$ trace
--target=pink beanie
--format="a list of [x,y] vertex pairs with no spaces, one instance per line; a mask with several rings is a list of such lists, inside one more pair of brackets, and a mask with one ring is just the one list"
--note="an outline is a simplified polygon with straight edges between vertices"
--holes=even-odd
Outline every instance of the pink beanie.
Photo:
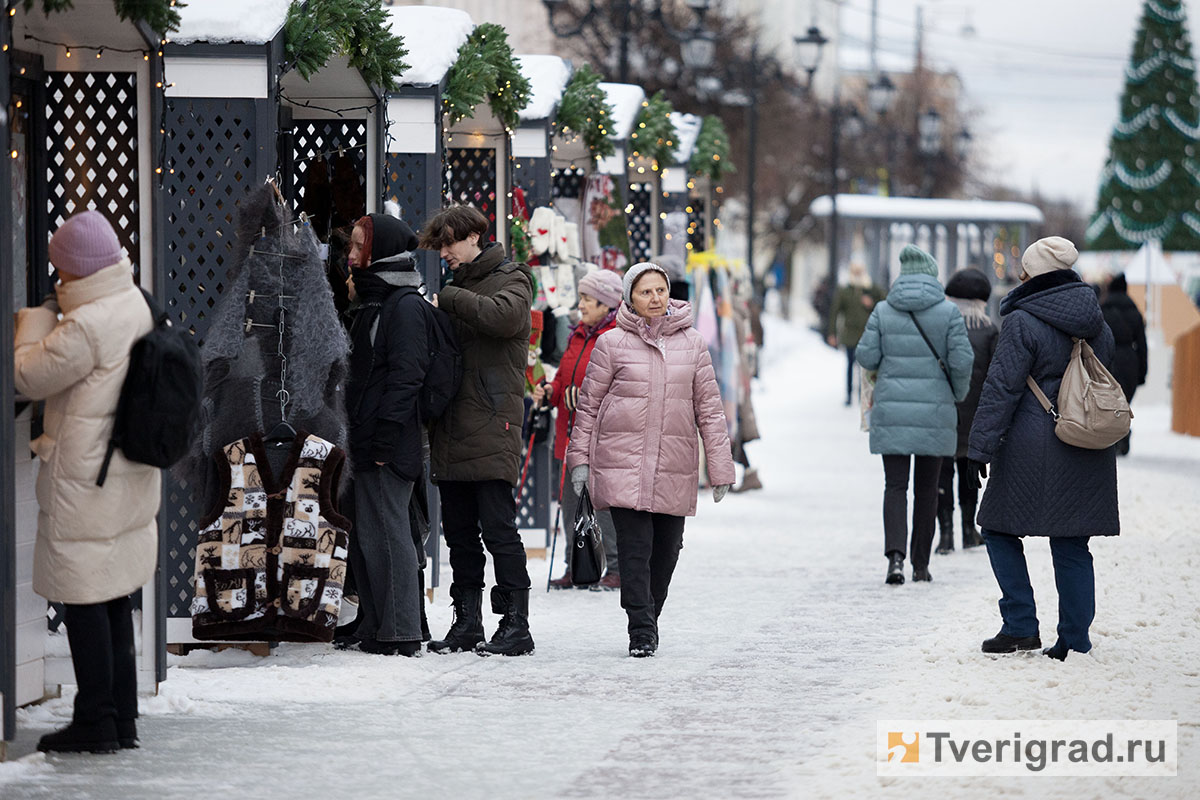
[[621,276],[612,270],[600,269],[589,273],[579,281],[578,290],[580,294],[586,294],[611,309],[616,309],[621,303],[623,289]]
[[96,210],[86,210],[71,217],[63,223],[49,241],[49,257],[52,264],[60,271],[79,278],[86,277],[100,270],[118,263],[124,257],[121,245],[113,228],[104,216]]

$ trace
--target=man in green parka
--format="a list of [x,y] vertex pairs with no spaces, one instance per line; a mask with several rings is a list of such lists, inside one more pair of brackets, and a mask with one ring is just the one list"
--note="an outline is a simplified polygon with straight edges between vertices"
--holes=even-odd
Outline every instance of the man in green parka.
[[856,348],[875,304],[885,298],[885,293],[873,284],[864,266],[859,262],[851,262],[849,282],[838,290],[830,311],[827,333],[827,341],[831,347],[844,347],[848,358],[845,405],[851,405]]
[[[529,266],[509,261],[501,244],[486,241],[488,221],[476,208],[456,205],[438,213],[425,226],[420,246],[438,251],[452,273],[452,281],[434,296],[434,303],[450,316],[459,340],[463,372],[460,388],[449,407],[430,427],[431,473],[440,493],[443,527],[453,574],[451,592],[456,618],[445,639],[429,643],[430,652],[443,653],[473,650],[479,654],[525,655],[534,651],[528,624],[529,579],[524,548],[516,526],[516,505],[513,490],[519,481],[525,380],[534,281]],[[486,547],[493,559],[495,582],[491,596],[493,611],[503,617],[490,642],[485,642],[481,611]]]

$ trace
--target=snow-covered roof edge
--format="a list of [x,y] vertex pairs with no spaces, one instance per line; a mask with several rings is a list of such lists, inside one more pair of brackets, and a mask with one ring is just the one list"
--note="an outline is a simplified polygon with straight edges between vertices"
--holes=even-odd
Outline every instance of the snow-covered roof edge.
[[[837,197],[838,215],[849,218],[908,221],[913,220],[931,221],[950,220],[964,222],[1008,222],[1038,224],[1044,221],[1042,210],[1028,203],[898,197],[870,195],[840,194]],[[814,217],[822,218],[830,216],[832,203],[829,196],[820,196],[812,201],[809,211]]]
[[558,56],[548,55],[516,55],[521,73],[529,80],[531,87],[530,101],[526,107],[519,112],[521,121],[545,120],[553,116],[572,73],[570,62]]
[[610,123],[611,127],[610,139],[622,143],[626,142],[630,137],[634,123],[646,97],[644,89],[638,85],[601,82],[599,86],[605,93],[608,104],[612,106],[613,112]]
[[456,60],[459,49],[476,26],[468,13],[459,9],[430,6],[394,6],[387,8],[392,32],[402,37],[408,53],[403,60],[412,66],[398,77],[399,83],[407,85],[435,85],[440,83]]
[[673,163],[680,164],[687,164],[694,152],[703,121],[701,117],[691,114],[673,111],[670,115],[671,122],[676,132],[677,143],[674,151]]
[[286,19],[291,0],[195,0],[179,8],[180,28],[169,36],[171,42],[181,44],[204,42],[216,44],[239,42],[250,44],[263,44],[271,41],[278,35]]

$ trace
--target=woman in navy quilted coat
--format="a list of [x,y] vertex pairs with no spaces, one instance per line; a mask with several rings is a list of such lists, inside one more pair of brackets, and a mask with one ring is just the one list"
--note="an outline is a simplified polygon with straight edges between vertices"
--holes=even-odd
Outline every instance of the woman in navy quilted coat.
[[886,583],[903,584],[903,565],[908,534],[907,500],[910,469],[914,493],[911,556],[914,581],[931,581],[928,567],[936,517],[941,459],[956,455],[958,417],[956,403],[968,394],[974,354],[959,308],[945,298],[933,257],[911,244],[900,252],[901,274],[890,289],[886,300],[876,305],[856,349],[856,361],[866,369],[878,371],[870,424],[870,451],[883,457],[885,484],[883,516],[886,554],[889,560]]
[[978,515],[994,573],[1003,595],[999,603],[1003,624],[998,635],[983,642],[983,652],[1000,653],[1041,648],[1034,598],[1023,552],[1022,536],[1049,537],[1059,598],[1058,641],[1044,652],[1062,661],[1070,650],[1088,652],[1092,646],[1087,633],[1094,616],[1094,577],[1089,537],[1119,534],[1115,449],[1089,450],[1065,444],[1054,435],[1054,422],[1025,383],[1030,375],[1054,403],[1076,338],[1086,339],[1102,363],[1110,365],[1114,351],[1113,339],[1093,290],[1071,269],[1078,255],[1073,243],[1061,237],[1050,237],[1031,244],[1022,257],[1022,284],[1005,296],[1000,309],[1003,325],[970,435],[968,455],[975,473],[982,478],[993,465]]

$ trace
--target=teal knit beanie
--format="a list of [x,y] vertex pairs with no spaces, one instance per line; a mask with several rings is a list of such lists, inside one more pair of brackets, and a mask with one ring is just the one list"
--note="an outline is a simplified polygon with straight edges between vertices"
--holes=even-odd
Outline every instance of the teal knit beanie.
[[914,245],[908,244],[902,250],[899,256],[901,267],[901,275],[912,274],[924,274],[937,278],[939,274],[938,265],[932,256]]

